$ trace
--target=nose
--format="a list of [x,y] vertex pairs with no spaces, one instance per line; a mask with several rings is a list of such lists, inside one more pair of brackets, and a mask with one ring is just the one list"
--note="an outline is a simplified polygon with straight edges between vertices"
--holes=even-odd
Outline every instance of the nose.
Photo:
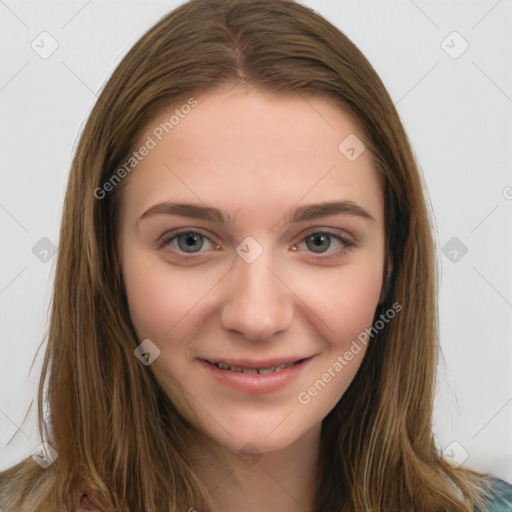
[[250,340],[264,340],[289,328],[292,322],[294,308],[293,293],[276,270],[272,269],[270,251],[264,251],[254,262],[248,263],[242,258],[237,256],[233,267],[224,281],[226,295],[222,308],[221,322],[224,328],[230,331],[235,331]]

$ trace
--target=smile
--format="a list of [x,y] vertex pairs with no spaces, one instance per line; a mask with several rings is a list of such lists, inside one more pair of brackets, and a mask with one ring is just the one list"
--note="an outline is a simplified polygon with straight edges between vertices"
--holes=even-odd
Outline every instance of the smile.
[[242,393],[259,394],[271,393],[287,387],[311,364],[313,356],[305,358],[301,356],[261,361],[246,359],[236,359],[225,361],[221,360],[213,361],[206,359],[199,359],[199,362],[208,375],[223,386]]
[[292,362],[280,364],[276,366],[271,366],[264,368],[249,368],[237,366],[233,366],[223,362],[214,363],[208,362],[212,364],[221,370],[228,370],[234,372],[249,374],[259,374],[264,375],[274,373],[287,368],[302,361],[302,360],[292,363]]

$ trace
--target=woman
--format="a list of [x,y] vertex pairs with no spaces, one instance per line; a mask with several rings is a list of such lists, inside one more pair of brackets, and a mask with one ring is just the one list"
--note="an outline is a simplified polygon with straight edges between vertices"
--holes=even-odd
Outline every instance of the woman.
[[74,158],[64,208],[48,344],[39,391],[39,414],[43,419],[44,385],[47,377],[50,423],[40,422],[40,433],[55,452],[44,455],[46,470],[29,458],[0,475],[0,505],[5,512],[31,510],[178,511],[379,511],[512,511],[512,487],[504,482],[449,463],[439,455],[432,436],[432,407],[438,342],[435,269],[432,235],[420,178],[407,138],[389,95],[368,61],[343,34],[309,9],[288,0],[194,0],[164,17],[131,49],[108,82],[87,122]]

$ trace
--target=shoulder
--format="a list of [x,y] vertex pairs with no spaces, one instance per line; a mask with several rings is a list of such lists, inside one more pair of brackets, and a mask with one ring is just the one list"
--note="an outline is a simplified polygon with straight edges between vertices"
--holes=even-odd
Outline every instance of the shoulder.
[[488,508],[485,512],[512,512],[512,485],[502,480],[497,479],[493,479],[493,486],[491,498],[491,501]]

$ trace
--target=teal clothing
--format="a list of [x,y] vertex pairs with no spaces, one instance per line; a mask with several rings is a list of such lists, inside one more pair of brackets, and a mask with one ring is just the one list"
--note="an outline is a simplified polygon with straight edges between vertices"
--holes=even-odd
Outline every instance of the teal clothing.
[[489,507],[486,512],[512,512],[512,486],[506,482],[498,479],[493,480],[494,485],[492,497],[492,501]]

